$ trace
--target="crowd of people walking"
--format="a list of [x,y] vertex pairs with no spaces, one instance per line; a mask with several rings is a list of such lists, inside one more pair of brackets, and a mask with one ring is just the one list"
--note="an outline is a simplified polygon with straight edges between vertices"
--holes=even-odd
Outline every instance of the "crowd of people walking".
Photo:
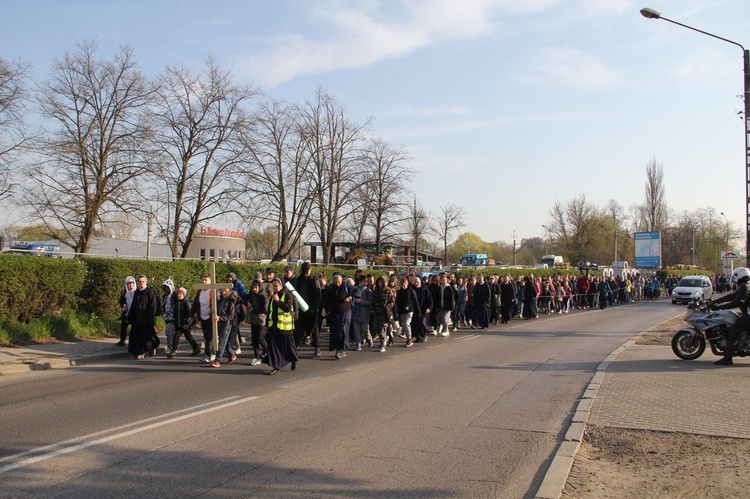
[[[161,315],[165,323],[165,357],[174,358],[183,335],[192,350],[190,355],[215,368],[236,362],[247,339],[252,349],[251,366],[267,364],[271,376],[289,365],[292,372],[298,367],[300,347],[309,345],[314,356],[322,356],[321,331],[325,323],[329,332],[328,350],[337,360],[346,357],[347,351],[371,348],[383,353],[398,342],[407,348],[427,341],[430,336],[447,336],[461,328],[486,329],[492,324],[506,324],[516,317],[531,321],[543,314],[565,314],[577,309],[604,308],[615,304],[656,299],[663,287],[655,276],[630,275],[589,278],[587,273],[538,277],[532,272],[522,276],[476,274],[466,278],[447,272],[420,278],[413,268],[406,277],[375,277],[357,269],[351,278],[335,272],[329,279],[325,272],[314,277],[310,263],[304,262],[298,277],[293,266],[286,267],[282,276],[277,276],[273,268],[266,269],[266,274],[256,273],[249,289],[231,272],[223,287],[212,286],[210,275],[203,275],[191,302],[184,287],[176,289],[171,279],[163,281],[161,298],[148,284],[145,276],[127,277],[120,301],[122,311],[119,347],[126,344],[134,360],[156,355],[159,339],[155,331],[156,317]],[[203,350],[191,332],[199,326],[203,337]],[[250,338],[243,338],[241,325],[249,325]],[[217,304],[212,308],[213,293],[218,291]],[[214,326],[218,340],[214,342]]]

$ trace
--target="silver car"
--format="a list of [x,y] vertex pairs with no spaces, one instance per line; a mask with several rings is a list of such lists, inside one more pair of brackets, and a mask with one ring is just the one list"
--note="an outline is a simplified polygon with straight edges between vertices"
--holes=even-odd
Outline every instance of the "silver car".
[[681,278],[678,284],[674,289],[672,293],[671,298],[673,304],[682,303],[690,303],[695,299],[699,297],[709,301],[713,295],[713,289],[709,277],[697,275],[699,276],[686,276]]

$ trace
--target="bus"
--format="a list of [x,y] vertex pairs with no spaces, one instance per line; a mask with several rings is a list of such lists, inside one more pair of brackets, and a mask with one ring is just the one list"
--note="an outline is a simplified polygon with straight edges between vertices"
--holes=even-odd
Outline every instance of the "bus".
[[464,254],[461,258],[460,263],[462,266],[475,267],[485,267],[493,264],[494,262],[490,263],[491,259],[488,258],[486,254]]
[[14,242],[6,253],[13,254],[17,254],[35,256],[41,256],[55,258],[61,258],[60,251],[60,246],[56,244],[47,242]]

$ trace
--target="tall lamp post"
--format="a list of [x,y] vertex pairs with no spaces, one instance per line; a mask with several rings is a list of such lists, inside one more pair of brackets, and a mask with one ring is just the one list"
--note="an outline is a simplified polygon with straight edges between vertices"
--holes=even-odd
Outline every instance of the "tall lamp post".
[[744,79],[743,98],[744,102],[745,144],[745,159],[746,203],[746,265],[750,268],[750,151],[749,147],[750,123],[750,51],[747,50],[739,43],[678,22],[664,17],[657,10],[650,8],[644,8],[639,11],[645,18],[652,19],[660,19],[691,30],[734,45],[740,48],[743,52],[743,73]]

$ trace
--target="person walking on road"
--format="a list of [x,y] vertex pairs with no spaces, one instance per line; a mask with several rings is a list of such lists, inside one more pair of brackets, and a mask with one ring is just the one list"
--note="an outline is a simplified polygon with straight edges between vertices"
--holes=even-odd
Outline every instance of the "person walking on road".
[[159,343],[154,327],[158,308],[158,298],[153,288],[148,285],[146,275],[141,275],[136,278],[137,288],[134,293],[132,303],[128,313],[128,322],[132,325],[128,345],[128,351],[132,354],[134,359],[143,359],[146,355],[154,356]]
[[347,287],[343,282],[343,276],[339,273],[335,273],[332,278],[332,282],[330,287],[327,307],[323,312],[323,317],[325,317],[330,329],[329,346],[329,351],[335,351],[335,358],[340,359],[346,356],[346,351],[349,341],[349,331],[351,322],[352,298]]
[[[198,290],[192,304],[191,313],[191,317],[196,320],[200,320],[201,327],[204,339],[204,356],[200,357],[200,362],[209,363],[215,360],[213,340],[212,311],[211,305],[212,295],[212,290]],[[201,278],[202,284],[211,284],[211,277],[207,274],[202,274]]]
[[120,334],[120,340],[115,346],[125,346],[128,335],[129,322],[127,318],[129,310],[131,306],[136,287],[135,277],[131,276],[127,276],[124,282],[124,290],[120,297],[119,303],[122,311],[120,321],[121,321]]
[[174,337],[171,346],[171,352],[166,356],[170,359],[174,357],[177,351],[181,334],[184,335],[186,339],[193,349],[190,356],[198,356],[201,352],[200,348],[192,334],[192,329],[193,321],[190,315],[191,307],[190,301],[187,297],[187,290],[183,287],[177,289],[173,307],[174,327]]
[[217,303],[216,312],[212,319],[217,322],[218,334],[218,340],[217,351],[215,357],[210,363],[211,367],[217,368],[220,367],[222,358],[226,351],[229,357],[228,363],[232,364],[237,358],[235,351],[233,342],[231,341],[232,325],[236,316],[236,302],[229,287],[221,289],[221,296]]
[[266,339],[266,322],[268,310],[268,297],[265,292],[261,292],[261,283],[258,278],[251,283],[251,292],[248,296],[247,305],[247,319],[251,326],[251,345],[254,351],[254,355],[250,363],[251,366],[256,366],[262,363],[262,359],[266,355],[268,350]]
[[267,318],[267,333],[266,337],[268,352],[265,361],[272,369],[266,374],[273,375],[279,372],[286,364],[291,363],[292,372],[297,369],[298,356],[296,344],[294,337],[294,314],[295,300],[291,293],[285,289],[280,278],[276,277],[272,283],[272,292],[269,303],[269,310]]

